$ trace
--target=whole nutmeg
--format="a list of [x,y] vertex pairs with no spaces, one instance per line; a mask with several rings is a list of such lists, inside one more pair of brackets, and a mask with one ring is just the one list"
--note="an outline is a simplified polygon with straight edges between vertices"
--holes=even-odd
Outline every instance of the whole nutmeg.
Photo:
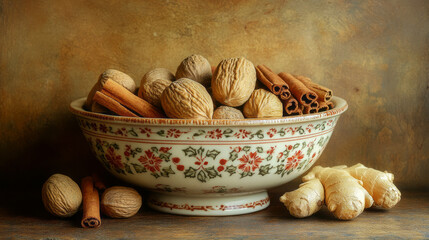
[[184,78],[188,78],[198,82],[202,84],[203,86],[208,87],[210,86],[212,75],[211,65],[207,59],[200,55],[196,55],[194,54],[184,59],[178,67],[176,73],[176,79]]
[[165,88],[171,84],[175,79],[174,75],[167,69],[163,68],[155,68],[145,74],[141,80],[140,87],[138,91],[138,97],[142,98],[150,103],[155,106],[161,107],[160,97]]
[[211,119],[213,114],[213,102],[211,97],[204,86],[197,82],[190,79],[184,78],[175,81],[166,88],[162,94],[161,99],[162,107],[167,116],[171,118],[190,119]]
[[256,82],[256,73],[254,65],[248,60],[242,57],[238,58],[226,59],[220,62],[213,75],[211,86],[212,86],[213,97],[222,104],[233,107],[240,106],[247,101],[255,88]]
[[117,70],[113,69],[108,69],[105,71],[100,75],[98,80],[91,90],[87,97],[84,107],[88,110],[90,110],[96,112],[108,112],[105,108],[101,106],[97,106],[93,107],[93,98],[96,92],[101,90],[107,80],[110,79],[118,83],[133,93],[136,91],[136,85],[133,79],[128,75],[127,74]]
[[82,200],[82,194],[80,188],[77,183],[73,181],[70,177],[62,174],[55,174],[50,177],[47,180],[43,185],[42,190],[42,200],[45,207],[50,213],[56,216],[63,217],[69,217],[75,214],[78,210],[81,204]]
[[129,187],[117,186],[106,189],[102,195],[101,200],[101,209],[102,213],[110,217],[115,218],[127,218],[132,216],[136,214],[139,210],[142,204],[142,198],[138,192],[134,189]]
[[282,117],[283,115],[283,107],[282,103],[278,97],[272,93],[263,89],[256,89],[252,94],[249,99],[245,104],[243,110],[244,116],[248,118],[261,118]]
[[217,108],[216,109],[213,114],[213,119],[244,119],[244,117],[241,111],[235,108],[227,106],[221,106]]

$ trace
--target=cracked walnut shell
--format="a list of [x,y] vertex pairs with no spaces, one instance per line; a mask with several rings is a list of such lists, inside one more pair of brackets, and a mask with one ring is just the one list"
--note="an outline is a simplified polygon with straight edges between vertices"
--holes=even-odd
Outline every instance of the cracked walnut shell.
[[132,216],[136,214],[139,210],[142,204],[142,198],[138,192],[134,189],[129,187],[117,186],[106,189],[102,195],[100,204],[101,206],[101,211],[106,215],[113,218],[127,218]]
[[211,119],[213,114],[213,101],[211,97],[204,86],[197,82],[193,80],[185,78],[180,78],[182,79],[177,80],[171,84],[166,88],[162,94],[161,98],[161,102],[163,109],[167,116],[171,118],[188,119]]
[[282,117],[283,115],[283,107],[282,103],[278,97],[272,93],[263,89],[256,89],[252,94],[249,99],[245,104],[243,110],[244,116],[248,118],[261,118]]
[[226,59],[220,62],[213,75],[211,86],[212,86],[213,96],[216,100],[225,105],[233,107],[241,106],[243,104],[247,101],[255,88],[256,82],[256,71],[254,65],[248,60],[242,57],[238,58]]

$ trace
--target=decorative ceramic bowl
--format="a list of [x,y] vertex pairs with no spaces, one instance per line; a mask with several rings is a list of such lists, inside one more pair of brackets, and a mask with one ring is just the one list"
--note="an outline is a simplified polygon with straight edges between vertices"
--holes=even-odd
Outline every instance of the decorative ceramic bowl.
[[341,114],[347,109],[346,101],[338,97],[334,97],[335,108],[321,113],[270,119],[212,120],[160,119],[124,117],[99,114],[86,111],[82,108],[86,98],[82,98],[72,102],[70,108],[72,113],[76,116],[80,127],[94,154],[110,173],[122,180],[149,190],[148,205],[157,210],[169,213],[189,215],[234,215],[254,212],[266,208],[270,202],[266,189],[282,185],[300,176],[316,162],[325,148]]

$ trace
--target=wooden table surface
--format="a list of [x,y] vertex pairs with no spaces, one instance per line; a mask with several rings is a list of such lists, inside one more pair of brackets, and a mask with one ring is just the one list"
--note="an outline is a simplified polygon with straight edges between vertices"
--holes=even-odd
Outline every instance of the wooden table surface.
[[154,211],[144,205],[137,215],[128,219],[115,219],[103,218],[101,227],[94,229],[84,229],[80,227],[81,212],[71,218],[62,219],[51,216],[45,211],[41,202],[39,190],[22,192],[12,191],[3,191],[0,201],[0,239],[287,239],[319,239],[323,238],[338,239],[429,239],[429,192],[403,192],[401,201],[394,209],[386,210],[371,208],[352,221],[338,221],[327,211],[326,207],[311,217],[304,219],[294,219],[277,199],[286,189],[281,187],[268,192],[271,198],[271,204],[267,209],[254,213],[238,216],[216,217],[194,217],[173,215]]

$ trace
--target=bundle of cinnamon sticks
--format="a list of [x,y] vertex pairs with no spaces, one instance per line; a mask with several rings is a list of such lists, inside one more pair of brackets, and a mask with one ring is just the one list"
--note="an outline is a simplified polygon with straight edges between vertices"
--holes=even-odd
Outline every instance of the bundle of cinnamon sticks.
[[286,116],[322,112],[333,108],[334,104],[330,101],[333,95],[332,90],[316,83],[306,77],[283,72],[276,74],[271,69],[264,65],[259,65],[256,67],[257,79],[267,87],[270,91],[281,99],[284,107],[284,113]]
[[159,109],[143,99],[137,96],[133,93],[129,91],[118,83],[112,80],[108,79],[102,87],[101,91],[97,91],[93,97],[93,101],[115,113],[121,116],[138,117],[161,118],[166,117],[162,110]]

